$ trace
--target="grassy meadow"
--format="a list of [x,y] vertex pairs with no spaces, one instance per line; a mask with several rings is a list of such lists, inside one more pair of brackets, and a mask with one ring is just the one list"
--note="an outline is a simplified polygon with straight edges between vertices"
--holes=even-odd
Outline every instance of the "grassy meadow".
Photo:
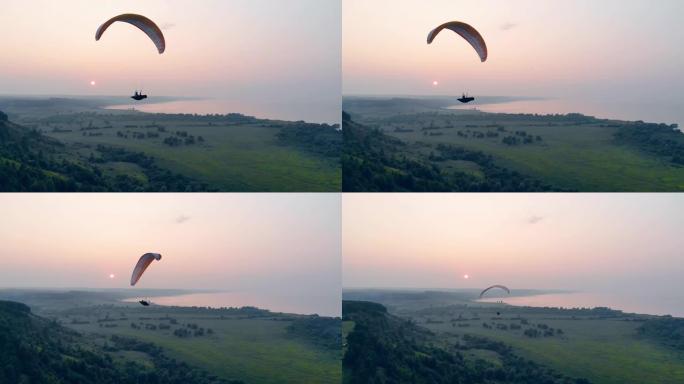
[[320,131],[327,135],[334,130],[331,126],[298,122],[264,120],[238,114],[218,115],[156,114],[127,110],[109,110],[77,100],[56,101],[41,109],[32,103],[0,105],[9,115],[10,121],[32,130],[36,130],[62,144],[59,157],[78,163],[92,165],[98,168],[105,178],[113,180],[124,176],[140,181],[143,186],[149,182],[144,164],[119,158],[104,158],[97,146],[122,149],[130,153],[141,153],[150,158],[158,168],[205,185],[207,190],[226,191],[304,191],[308,192],[339,191],[341,187],[341,170],[338,159],[304,148],[308,143],[285,143],[279,136],[282,130],[299,129],[308,132]]
[[[227,380],[239,380],[245,383],[339,383],[341,379],[340,350],[322,347],[314,338],[308,338],[288,330],[289,325],[308,316],[270,312],[254,308],[213,309],[194,307],[168,307],[156,305],[144,307],[137,303],[127,303],[119,300],[127,295],[116,292],[83,293],[79,292],[34,294],[29,292],[10,295],[16,300],[23,298],[29,304],[34,303],[36,314],[52,320],[85,336],[85,348],[102,348],[106,350],[112,336],[120,336],[151,343],[159,347],[171,358],[181,361]],[[139,351],[117,351],[113,357],[122,362],[132,360],[151,363],[152,358]],[[0,292],[0,296],[5,297],[9,295]]]
[[[400,296],[390,291],[376,292],[354,292],[344,295],[358,299],[365,297],[384,304],[390,313],[435,333],[434,343],[447,350],[462,342],[464,335],[474,335],[501,342],[512,347],[516,354],[568,376],[585,378],[596,384],[638,383],[653,382],[671,384],[684,382],[684,353],[642,336],[637,330],[645,321],[656,317],[647,315],[628,314],[607,309],[583,310],[520,307],[491,303],[482,303],[467,299],[473,293],[404,293]],[[500,357],[490,350],[469,349],[462,352],[471,359],[482,359],[501,365]],[[352,332],[351,324],[342,327],[348,332]]]
[[355,98],[346,100],[344,108],[355,122],[376,129],[407,144],[401,152],[394,155],[428,163],[439,168],[443,174],[452,175],[460,172],[482,178],[482,169],[477,162],[440,158],[439,145],[447,145],[491,155],[497,165],[534,178],[560,189],[583,191],[684,191],[684,166],[633,145],[625,145],[617,142],[615,135],[623,126],[630,126],[630,122],[600,119],[575,114],[563,115],[542,115],[487,113],[474,110],[446,110],[447,101],[402,99],[384,100]]

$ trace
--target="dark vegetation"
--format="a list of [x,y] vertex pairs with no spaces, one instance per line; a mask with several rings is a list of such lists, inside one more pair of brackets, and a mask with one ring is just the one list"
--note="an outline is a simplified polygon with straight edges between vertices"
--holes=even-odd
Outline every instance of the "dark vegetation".
[[[102,348],[90,344],[79,334],[50,321],[32,314],[28,306],[16,302],[0,301],[0,383],[95,384],[121,383],[126,384],[194,383],[199,384],[237,384],[242,382],[223,380],[170,358],[165,355],[161,349],[152,344],[115,336]],[[112,354],[123,351],[135,351],[143,353],[151,358],[154,368],[149,368],[134,361],[121,362],[114,359]]]
[[676,165],[684,165],[684,136],[676,125],[658,124],[640,122],[636,122],[631,124],[621,126],[614,136],[616,141],[620,144],[628,145],[657,156]]
[[306,123],[301,121],[282,127],[277,135],[280,144],[295,147],[310,153],[318,154],[338,163],[342,152],[342,134],[339,129],[339,125],[315,124]]
[[638,328],[638,332],[642,335],[653,339],[663,344],[667,345],[680,351],[684,352],[684,318],[660,317],[659,318],[648,320]]
[[[461,384],[476,383],[543,383],[586,384],[588,380],[569,378],[541,365],[525,359],[515,354],[512,348],[503,343],[476,336],[464,335],[457,344],[447,344],[428,330],[417,326],[412,321],[408,321],[389,314],[384,306],[371,302],[343,301],[343,321],[354,321],[354,328],[347,336],[346,352],[343,359],[344,377],[345,383],[457,383]],[[495,353],[501,364],[495,364],[490,361],[475,357],[466,353],[475,350]]]
[[289,333],[307,340],[315,344],[333,351],[339,351],[342,343],[341,332],[341,320],[338,318],[320,317],[316,315],[295,319],[287,328]]
[[[38,131],[19,126],[7,121],[7,115],[0,112],[0,190],[10,192],[63,192],[82,191],[86,192],[105,191],[206,191],[211,189],[205,184],[196,182],[189,178],[163,169],[156,165],[154,159],[142,153],[101,145],[97,146],[98,157],[92,154],[88,161],[66,156],[64,145],[58,141],[45,136]],[[146,177],[146,181],[127,175],[105,176],[97,165],[107,162],[127,161],[139,166]]]
[[36,130],[29,130],[9,122],[6,114],[0,112],[0,190],[10,192],[33,191],[94,191],[101,190],[106,183],[101,174],[96,168],[82,164],[60,157],[63,145],[57,141],[44,136]]
[[146,183],[127,175],[117,175],[113,180],[108,183],[110,187],[117,191],[135,191],[156,192],[177,191],[192,192],[211,191],[208,185],[204,183],[197,182],[185,176],[164,169],[157,166],[153,157],[148,156],[141,152],[134,152],[121,148],[98,145],[96,150],[100,153],[100,157],[94,157],[90,160],[94,163],[119,162],[125,162],[135,164],[141,168],[147,179]]
[[[412,150],[410,144],[384,134],[381,130],[369,128],[352,120],[349,114],[343,112],[344,151],[342,156],[343,180],[343,191],[352,192],[444,192],[449,191],[472,192],[497,192],[501,191],[522,192],[562,190],[495,164],[492,156],[480,151],[475,151],[447,144],[438,144],[428,156],[421,155],[419,151]],[[449,160],[457,160],[475,163],[481,170],[483,177],[464,172],[444,173],[437,164]]]

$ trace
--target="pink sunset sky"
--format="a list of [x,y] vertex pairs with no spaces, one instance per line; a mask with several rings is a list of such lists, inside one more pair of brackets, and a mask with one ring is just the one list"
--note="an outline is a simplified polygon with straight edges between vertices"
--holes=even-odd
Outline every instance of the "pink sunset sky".
[[[684,25],[681,21],[684,3],[678,0],[651,1],[641,0],[568,0],[550,1],[528,0],[513,1],[503,0],[344,0],[343,5],[343,92],[347,95],[369,94],[384,95],[454,95],[469,91],[480,95],[609,98],[613,100],[648,97],[663,100],[681,96],[681,90],[684,85],[684,44]],[[489,46],[489,59],[482,64],[473,49],[461,38],[449,31],[443,31],[430,46],[426,42],[427,33],[438,25],[451,20],[466,22],[480,31]]]
[[0,202],[0,287],[22,287],[127,288],[132,271],[139,257],[146,252],[162,253],[162,259],[151,265],[136,288],[206,289],[239,290],[286,294],[317,293],[334,297],[340,289],[340,196],[332,194],[2,194]]
[[684,196],[680,194],[348,194],[343,197],[343,285],[348,288],[361,287],[422,288],[480,288],[495,284],[504,284],[512,288],[590,290],[615,292],[622,290],[679,291],[684,270],[682,261],[684,212]]
[[[142,88],[154,95],[207,97],[277,102],[289,100],[328,102],[339,107],[340,87],[340,2],[336,0],[202,0],[198,1],[164,0],[135,1],[131,0],[29,0],[4,0],[0,20],[0,52],[0,94],[20,95],[127,95],[137,88]],[[97,43],[94,38],[97,27],[110,18],[123,13],[137,13],[147,16],[158,24],[166,38],[166,53],[159,55],[152,42],[139,30],[128,24],[114,23]]]

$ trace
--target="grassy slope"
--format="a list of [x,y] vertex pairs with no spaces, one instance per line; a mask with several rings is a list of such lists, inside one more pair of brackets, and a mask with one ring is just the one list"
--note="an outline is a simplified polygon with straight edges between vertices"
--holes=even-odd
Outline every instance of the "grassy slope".
[[[380,107],[369,104],[354,110],[355,105],[347,103],[345,107],[361,123],[379,127],[389,134],[407,142],[448,143],[474,150],[480,150],[495,156],[500,165],[543,180],[563,188],[586,191],[684,191],[684,167],[679,167],[666,163],[652,155],[628,147],[616,145],[613,140],[614,128],[594,124],[582,125],[569,123],[549,126],[544,116],[516,116],[465,111],[447,111],[434,108],[429,113],[425,107],[415,108],[404,105],[405,112],[398,115],[395,104],[387,106],[394,113],[389,114]],[[466,129],[466,125],[482,125],[501,124],[509,131],[523,130],[532,135],[541,135],[544,143],[516,146],[512,147],[501,143],[501,138],[476,139],[459,137],[456,131],[468,129],[485,133],[495,129],[482,127]],[[443,135],[426,137],[419,128],[429,125],[432,120],[438,127],[450,122],[455,128],[431,131]],[[394,132],[395,127],[402,129],[414,129],[414,132]]]
[[[531,338],[522,335],[522,331],[486,329],[481,326],[483,320],[470,322],[472,326],[465,328],[452,327],[450,323],[420,324],[440,334],[448,332],[454,334],[476,334],[504,342],[515,347],[522,356],[551,367],[567,375],[584,377],[598,384],[639,383],[680,383],[684,381],[684,357],[663,346],[636,336],[636,329],[640,323],[604,319],[598,320],[574,320],[566,319],[554,320],[524,316],[532,321],[546,324],[554,328],[561,328],[565,333],[565,337]],[[496,321],[508,325],[511,321]],[[480,315],[488,319],[481,310]]]
[[[140,140],[119,138],[115,135],[118,130],[126,130],[123,126],[127,124],[125,117],[120,117],[114,128],[97,130],[102,136],[82,136],[77,127],[72,127],[73,132],[55,133],[47,133],[53,137],[70,144],[81,143],[92,145],[101,144],[119,146],[134,151],[143,152],[156,158],[160,166],[207,183],[224,191],[334,191],[340,189],[341,177],[341,169],[312,155],[287,147],[278,145],[276,136],[278,128],[266,127],[259,125],[203,126],[189,126],[189,122],[172,124],[164,123],[168,131],[184,130],[193,135],[205,137],[206,144],[176,147],[170,147],[161,143],[161,138]],[[144,133],[150,128],[129,129]],[[149,124],[155,119],[150,118]],[[135,124],[141,124],[138,119]]]
[[[288,334],[286,328],[289,322],[260,319],[245,319],[240,317],[220,319],[215,316],[179,314],[170,309],[157,312],[152,316],[159,316],[162,312],[178,319],[179,323],[196,323],[201,327],[214,329],[215,334],[211,336],[180,338],[173,336],[170,330],[140,330],[131,328],[129,324],[142,315],[138,309],[117,309],[111,311],[114,315],[123,311],[129,319],[115,322],[119,326],[112,328],[100,328],[94,320],[104,317],[102,312],[92,311],[92,317],[77,316],[80,320],[89,319],[91,324],[70,324],[68,319],[62,319],[68,327],[87,334],[115,334],[129,336],[153,343],[167,350],[168,355],[204,369],[225,379],[239,379],[249,383],[299,383],[303,382],[338,383],[341,377],[341,367],[339,357]],[[143,320],[144,323],[158,323],[161,321]]]
[[[446,344],[455,342],[464,334],[474,334],[501,341],[514,347],[521,356],[545,365],[569,376],[586,378],[597,384],[619,384],[655,383],[672,384],[684,382],[684,355],[680,352],[639,336],[636,330],[642,323],[615,319],[596,319],[587,317],[575,320],[570,316],[549,315],[533,309],[492,304],[467,303],[463,300],[467,294],[416,293],[399,295],[395,292],[357,291],[353,293],[355,299],[371,298],[386,305],[392,313],[405,318],[411,318],[419,325],[437,333]],[[510,320],[519,316],[526,319],[532,324],[542,323],[565,332],[563,336],[531,338],[522,335],[526,325],[520,330],[485,329],[481,323],[521,324],[518,320]],[[476,313],[480,320],[463,321],[470,327],[451,326],[451,321],[460,314],[469,319]],[[345,300],[349,297],[350,293],[345,293]]]
[[[544,144],[523,145],[515,147],[506,146],[496,139],[478,139],[457,137],[456,129],[442,130],[444,136],[424,136],[419,131],[407,133],[396,133],[389,131],[387,133],[403,140],[433,143],[448,143],[475,150],[480,150],[495,156],[501,165],[518,171],[522,173],[542,178],[551,184],[570,189],[585,191],[663,191],[684,190],[684,168],[666,164],[654,156],[612,143],[613,128],[580,125],[576,126],[548,127],[529,126],[523,123],[506,125],[507,129],[521,129],[533,135],[541,135],[544,139]],[[463,125],[470,123],[466,117],[457,119]],[[493,117],[487,124],[494,124],[498,120]],[[484,127],[480,131],[487,132]]]

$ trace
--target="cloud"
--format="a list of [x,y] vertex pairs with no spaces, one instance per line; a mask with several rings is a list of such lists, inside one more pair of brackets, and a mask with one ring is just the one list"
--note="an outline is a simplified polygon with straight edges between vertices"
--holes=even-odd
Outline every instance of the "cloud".
[[168,23],[168,22],[160,25],[160,29],[164,30],[168,30],[175,27],[177,25],[174,23]]
[[535,215],[531,216],[527,219],[527,223],[531,224],[532,225],[536,224],[543,220],[544,218],[540,216],[533,216]]
[[190,220],[190,218],[189,216],[181,215],[175,219],[175,221],[177,224],[181,224],[189,220]]
[[501,30],[506,31],[510,30],[518,26],[517,25],[517,24],[509,22],[505,22],[507,23],[502,24],[500,28]]

